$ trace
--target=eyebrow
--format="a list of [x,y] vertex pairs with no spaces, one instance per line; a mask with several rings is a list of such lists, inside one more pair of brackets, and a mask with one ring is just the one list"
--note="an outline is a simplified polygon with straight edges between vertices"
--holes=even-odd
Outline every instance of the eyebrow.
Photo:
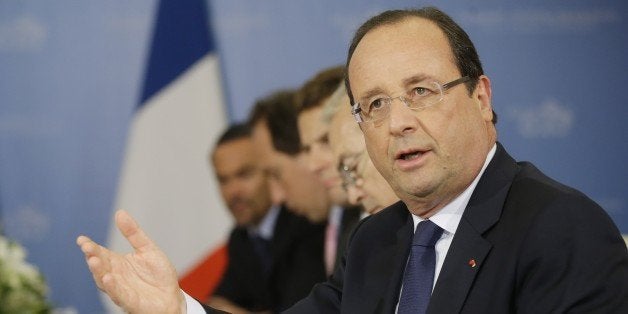
[[434,78],[428,75],[424,74],[418,74],[413,76],[412,76],[403,80],[403,86],[405,87],[409,87],[407,86],[415,84],[421,82],[422,82],[429,79],[434,79]]
[[[411,85],[427,80],[431,79],[436,80],[432,76],[425,74],[421,73],[409,77],[402,80],[402,84],[404,88],[406,88]],[[358,100],[370,99],[372,97],[380,94],[384,94],[388,96],[386,92],[382,89],[378,87],[372,89],[365,92],[364,96],[360,97]]]
[[386,94],[381,88],[377,87],[367,91],[364,95],[357,99],[361,102],[361,100],[369,99],[375,96],[376,95],[382,94]]

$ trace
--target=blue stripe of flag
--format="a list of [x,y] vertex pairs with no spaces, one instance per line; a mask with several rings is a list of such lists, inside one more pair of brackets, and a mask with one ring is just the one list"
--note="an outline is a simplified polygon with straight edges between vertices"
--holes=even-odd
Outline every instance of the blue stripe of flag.
[[205,55],[214,51],[214,39],[209,27],[208,19],[209,13],[205,0],[161,0],[159,6],[153,34],[153,40],[151,45],[150,54],[140,101],[137,110],[150,98],[156,93],[175,79],[190,66]]

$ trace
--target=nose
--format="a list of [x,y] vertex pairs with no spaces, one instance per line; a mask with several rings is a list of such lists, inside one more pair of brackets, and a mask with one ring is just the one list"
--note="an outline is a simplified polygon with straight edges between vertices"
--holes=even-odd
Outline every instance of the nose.
[[389,122],[390,132],[395,135],[403,135],[404,133],[411,132],[417,128],[417,122],[415,116],[416,112],[410,109],[406,104],[406,100],[401,97],[393,99],[391,105],[390,103]]
[[306,157],[308,168],[312,173],[319,174],[327,166],[326,153],[320,145],[312,145]]
[[228,180],[230,181],[224,184],[223,183],[222,189],[223,195],[225,199],[230,200],[236,197],[240,194],[240,190],[239,185],[234,182],[236,180]]
[[366,195],[363,190],[359,187],[355,185],[351,185],[347,186],[347,194],[348,200],[351,205],[360,205],[362,200],[364,199]]

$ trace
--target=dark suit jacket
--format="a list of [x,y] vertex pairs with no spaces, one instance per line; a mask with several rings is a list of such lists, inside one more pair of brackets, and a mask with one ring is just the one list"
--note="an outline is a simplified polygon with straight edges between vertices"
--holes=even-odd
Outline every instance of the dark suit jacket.
[[236,228],[232,231],[228,244],[228,265],[225,275],[217,289],[215,295],[222,296],[243,307],[253,311],[267,310],[276,311],[284,310],[306,296],[315,284],[325,280],[325,270],[323,260],[324,225],[312,225],[304,218],[297,216],[282,207],[279,213],[275,227],[271,246],[273,261],[268,278],[263,274],[261,263],[245,228]]
[[344,256],[350,237],[358,223],[359,223],[362,210],[361,207],[347,207],[343,209],[341,223],[339,228],[337,244],[336,257],[334,269],[336,269],[340,264],[343,256]]
[[[561,313],[565,312],[628,313],[628,251],[616,227],[603,209],[581,193],[554,181],[544,175],[529,163],[516,163],[498,143],[497,152],[482,176],[467,206],[451,244],[433,292],[427,313]],[[358,226],[350,241],[346,257],[341,265],[327,282],[316,286],[308,297],[289,309],[289,313],[394,313],[413,231],[412,219],[404,203],[399,202],[363,221]],[[475,267],[471,266],[470,260],[475,260]]]
[[213,308],[203,304],[200,302],[202,306],[206,313],[211,314],[224,314],[229,312],[226,312],[219,310]]

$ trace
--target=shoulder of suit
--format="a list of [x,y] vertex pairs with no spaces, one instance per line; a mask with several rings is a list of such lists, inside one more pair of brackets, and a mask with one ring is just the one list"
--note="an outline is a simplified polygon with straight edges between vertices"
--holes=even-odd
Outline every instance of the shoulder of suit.
[[523,197],[527,196],[542,202],[552,202],[559,199],[563,200],[572,199],[585,203],[593,202],[585,194],[578,190],[557,181],[549,177],[542,172],[531,163],[527,162],[518,162],[520,170],[515,177],[512,183],[510,194],[515,194],[519,197]]
[[559,182],[547,176],[529,162],[519,162],[520,170],[513,181],[505,203],[504,210],[511,212],[518,212],[517,217],[530,217],[532,224],[544,224],[540,221],[555,221],[559,228],[571,226],[567,221],[588,221],[592,224],[602,223],[606,225],[611,221],[604,209],[580,191]]
[[401,225],[405,224],[408,218],[409,212],[406,206],[402,201],[398,201],[375,214],[368,216],[361,220],[356,229],[378,229],[382,228],[386,229],[393,225]]

